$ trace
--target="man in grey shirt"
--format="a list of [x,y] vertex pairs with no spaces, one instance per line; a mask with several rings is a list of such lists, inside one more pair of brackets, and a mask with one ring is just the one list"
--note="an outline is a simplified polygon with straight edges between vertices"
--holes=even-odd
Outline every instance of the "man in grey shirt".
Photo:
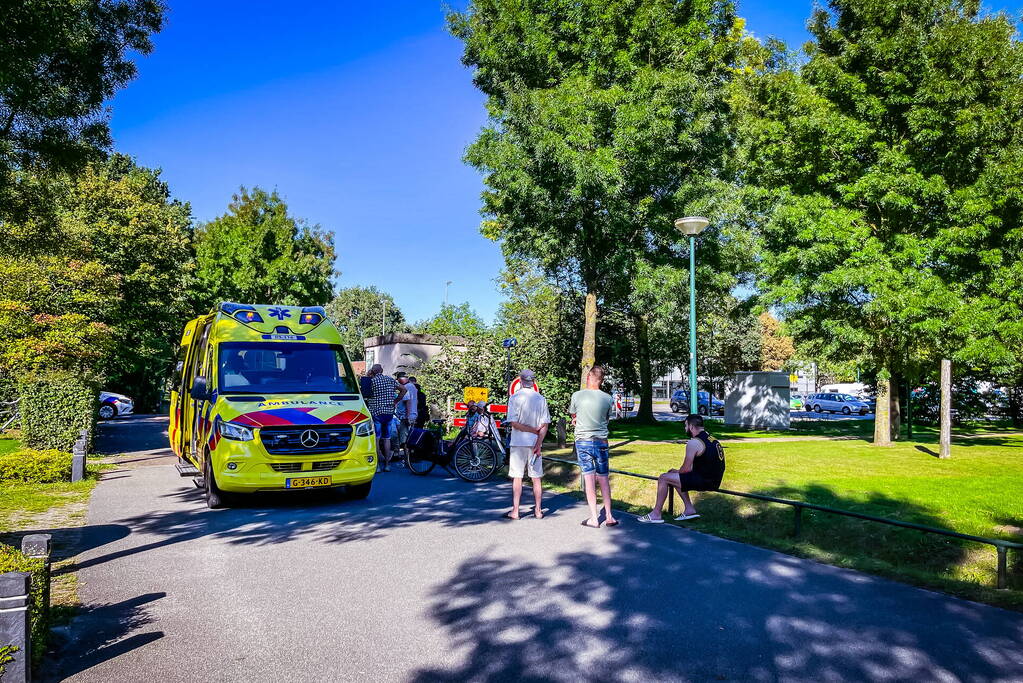
[[584,480],[585,492],[591,516],[581,524],[591,528],[600,528],[596,496],[595,483],[599,481],[605,512],[605,526],[615,526],[619,524],[612,514],[612,501],[609,480],[608,426],[613,407],[613,398],[600,389],[605,375],[604,368],[595,365],[587,374],[586,389],[578,391],[572,395],[569,410],[575,430],[575,449]]

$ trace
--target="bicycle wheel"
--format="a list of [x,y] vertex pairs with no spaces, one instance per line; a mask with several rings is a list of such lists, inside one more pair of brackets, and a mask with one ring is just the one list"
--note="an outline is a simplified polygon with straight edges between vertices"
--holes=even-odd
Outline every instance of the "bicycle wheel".
[[491,477],[499,467],[498,455],[495,448],[487,441],[467,440],[457,447],[455,452],[453,463],[456,474],[465,481],[472,483],[480,483]]
[[404,460],[406,466],[410,472],[416,475],[424,476],[430,473],[435,466],[434,460],[422,457],[422,452],[417,448],[407,448]]

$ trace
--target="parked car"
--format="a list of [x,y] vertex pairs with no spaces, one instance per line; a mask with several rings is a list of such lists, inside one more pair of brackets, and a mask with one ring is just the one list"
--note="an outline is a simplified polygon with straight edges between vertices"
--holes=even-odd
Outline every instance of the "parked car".
[[841,413],[847,415],[855,413],[865,415],[871,412],[871,408],[868,403],[849,394],[837,393],[819,393],[808,396],[805,402],[805,410],[816,412]]
[[[699,399],[698,408],[699,415],[724,415],[724,402],[717,397],[711,395],[705,391],[699,391],[698,394]],[[677,390],[671,394],[670,407],[673,412],[690,412],[690,405],[687,390]]]
[[133,414],[133,400],[125,395],[111,392],[100,392],[98,414],[100,419],[107,420],[120,416],[129,416]]
[[803,409],[804,405],[804,399],[802,395],[798,393],[790,393],[790,410],[799,410]]

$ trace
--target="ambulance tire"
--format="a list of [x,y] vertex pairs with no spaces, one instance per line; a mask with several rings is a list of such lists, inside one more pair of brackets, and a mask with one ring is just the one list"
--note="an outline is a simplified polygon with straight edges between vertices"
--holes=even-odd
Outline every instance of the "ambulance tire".
[[219,509],[230,506],[232,499],[231,495],[222,491],[217,487],[212,470],[210,457],[207,453],[204,462],[203,476],[206,502],[209,509]]

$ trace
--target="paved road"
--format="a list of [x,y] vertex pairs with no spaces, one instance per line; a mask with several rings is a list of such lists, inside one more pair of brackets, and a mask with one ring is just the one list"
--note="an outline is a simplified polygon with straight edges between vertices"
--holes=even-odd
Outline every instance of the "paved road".
[[92,547],[80,556],[81,596],[87,608],[74,622],[61,667],[48,678],[85,682],[266,681],[692,681],[1023,681],[1023,616],[670,526],[642,526],[626,515],[618,529],[589,530],[578,526],[586,513],[567,496],[550,497],[548,519],[501,520],[510,490],[505,482],[474,487],[438,476],[415,478],[401,470],[379,478],[368,501],[341,503],[318,499],[262,499],[243,509],[207,511],[192,484],[179,478],[158,449],[163,420],[146,419],[106,424],[104,446],[140,445],[95,491],[88,519]]

